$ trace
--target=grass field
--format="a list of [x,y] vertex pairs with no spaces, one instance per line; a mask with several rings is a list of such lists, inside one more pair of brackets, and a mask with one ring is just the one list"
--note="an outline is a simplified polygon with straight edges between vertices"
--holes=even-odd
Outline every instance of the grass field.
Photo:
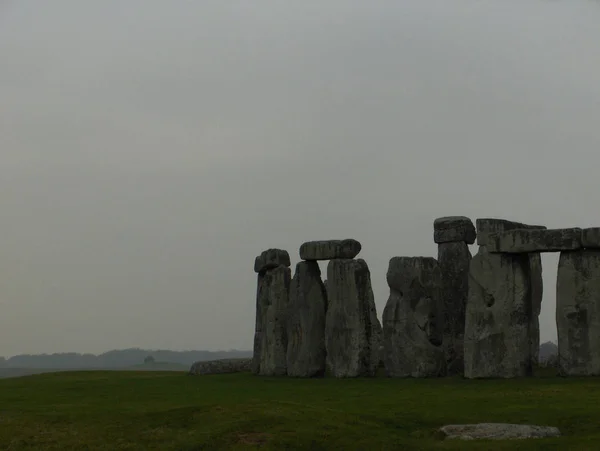
[[[208,376],[189,376],[184,373],[166,372],[93,372],[55,373],[0,380],[0,450],[152,450],[205,450],[262,448],[267,449],[343,450],[414,449],[462,450],[483,449],[551,449],[600,450],[600,379],[563,379],[548,377],[514,380],[473,381],[454,378],[423,380],[403,380],[383,378],[344,380],[329,379],[297,380],[286,378],[261,378],[243,374]],[[434,431],[446,423],[501,422],[542,424],[559,427],[565,436],[557,439],[493,442],[441,441]]]

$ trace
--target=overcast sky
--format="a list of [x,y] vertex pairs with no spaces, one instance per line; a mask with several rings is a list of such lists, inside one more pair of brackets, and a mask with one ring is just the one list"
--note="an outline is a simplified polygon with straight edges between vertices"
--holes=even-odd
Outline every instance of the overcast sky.
[[[295,266],[302,241],[351,237],[359,240],[370,267],[379,316],[390,293],[384,276],[392,256],[437,255],[431,223],[438,216],[498,217],[555,227],[600,225],[600,3],[596,1],[343,0],[280,2],[272,1],[50,0],[0,2],[0,355],[62,351],[95,352],[128,347],[180,349],[252,349],[256,285],[253,258],[269,246],[287,249]],[[545,297],[541,319],[542,341],[557,337],[554,316],[557,254],[544,257]]]

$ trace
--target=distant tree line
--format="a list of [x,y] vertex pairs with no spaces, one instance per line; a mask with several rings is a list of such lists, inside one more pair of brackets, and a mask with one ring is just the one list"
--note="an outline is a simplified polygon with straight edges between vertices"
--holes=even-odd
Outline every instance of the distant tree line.
[[93,354],[67,353],[28,355],[29,354],[18,355],[8,358],[0,357],[0,368],[50,368],[73,369],[100,368],[117,368],[138,365],[146,360],[149,355],[154,361],[161,362],[177,363],[185,365],[190,365],[197,361],[202,361],[229,358],[244,358],[253,356],[251,351],[190,351],[148,350],[134,348],[121,350],[114,350],[98,355]]

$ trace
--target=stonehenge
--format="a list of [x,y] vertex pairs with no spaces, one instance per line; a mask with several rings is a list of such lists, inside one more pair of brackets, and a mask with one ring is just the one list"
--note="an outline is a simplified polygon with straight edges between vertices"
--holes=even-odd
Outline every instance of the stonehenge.
[[[438,248],[437,257],[391,257],[386,277],[390,292],[380,322],[377,315],[369,268],[364,259],[356,258],[363,247],[353,239],[304,242],[299,249],[300,260],[292,278],[290,255],[283,249],[267,249],[256,258],[254,269],[257,274],[256,313],[252,373],[264,376],[321,377],[327,374],[338,378],[375,376],[382,360],[387,377],[442,377],[448,375],[461,375],[466,378],[510,378],[531,376],[538,359],[540,337],[539,318],[544,293],[541,253],[560,252],[556,288],[556,320],[558,336],[558,371],[561,376],[600,376],[600,227],[553,229],[496,218],[478,218],[474,223],[464,215],[437,218],[433,224],[433,238]],[[319,261],[328,260],[326,281],[322,281]],[[469,245],[476,244],[479,250],[472,256]]]
[[[361,249],[361,244],[352,238],[342,240],[316,241],[302,243],[299,252],[302,261],[297,264],[294,276],[290,277],[290,259],[287,251],[279,249],[268,249],[256,257],[254,270],[258,273],[254,346],[252,370],[257,375],[286,375],[292,377],[321,377],[327,370],[336,377],[374,376],[379,364],[382,329],[377,316],[368,265],[363,259],[354,259]],[[321,273],[318,262],[322,260],[328,260],[326,285],[321,278]]]

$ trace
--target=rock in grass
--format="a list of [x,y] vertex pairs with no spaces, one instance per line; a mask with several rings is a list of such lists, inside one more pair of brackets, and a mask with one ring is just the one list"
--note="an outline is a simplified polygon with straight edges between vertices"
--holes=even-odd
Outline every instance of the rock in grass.
[[476,440],[482,439],[489,440],[528,439],[538,438],[559,437],[561,434],[558,428],[547,426],[513,424],[499,423],[481,423],[477,424],[451,425],[440,427],[439,432],[447,439]]
[[252,368],[252,358],[240,358],[238,359],[224,359],[208,361],[198,361],[193,364],[189,372],[190,375],[200,375],[221,374],[243,372],[251,372]]

